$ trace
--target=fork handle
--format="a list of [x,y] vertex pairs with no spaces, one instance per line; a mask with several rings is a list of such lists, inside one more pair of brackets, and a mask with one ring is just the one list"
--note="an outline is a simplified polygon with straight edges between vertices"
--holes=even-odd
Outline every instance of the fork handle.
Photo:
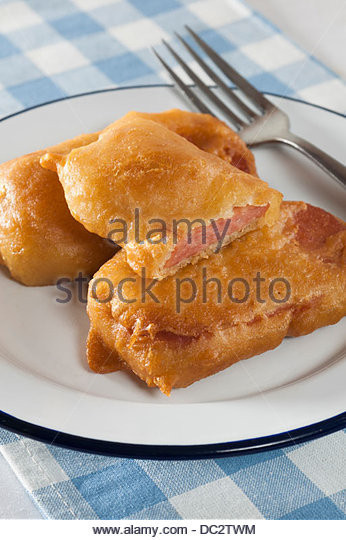
[[295,148],[315,162],[316,164],[340,183],[345,187],[346,185],[346,166],[345,166],[337,160],[333,158],[323,151],[306,140],[288,131],[282,135],[275,138],[276,141],[286,144]]

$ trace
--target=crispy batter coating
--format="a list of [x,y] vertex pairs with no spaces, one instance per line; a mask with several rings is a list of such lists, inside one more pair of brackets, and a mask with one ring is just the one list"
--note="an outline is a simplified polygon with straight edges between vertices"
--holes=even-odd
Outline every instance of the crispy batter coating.
[[254,157],[252,153],[241,138],[233,130],[220,120],[208,114],[195,113],[178,109],[174,109],[158,113],[135,113],[139,116],[162,124],[170,130],[175,132],[194,144],[201,149],[209,153],[214,154],[241,170],[252,175],[257,176],[255,161]]
[[[114,254],[114,250],[103,240],[88,231],[71,216],[66,203],[62,188],[55,173],[41,167],[39,163],[40,157],[48,151],[64,154],[77,147],[86,145],[98,139],[99,132],[81,136],[44,150],[30,154],[0,165],[0,263],[8,267],[13,278],[27,285],[47,285],[55,283],[57,279],[63,276],[73,279],[81,271],[87,274],[92,274],[108,259]],[[141,113],[141,116],[151,118],[178,133],[206,151],[213,153],[247,172],[256,174],[254,158],[251,152],[237,135],[221,121],[211,116],[177,110],[155,114]]]
[[[123,250],[101,268],[89,285],[88,312],[91,324],[87,347],[88,361],[92,370],[103,373],[121,369],[130,369],[150,386],[155,386],[168,395],[173,387],[185,387],[200,379],[215,373],[238,361],[277,347],[285,336],[298,336],[310,333],[320,327],[338,322],[346,314],[346,224],[325,211],[302,202],[284,202],[281,206],[280,219],[273,225],[247,234],[208,259],[181,269],[176,275],[157,282],[150,287],[152,280],[143,281],[129,266]],[[151,291],[143,294],[144,284]],[[196,285],[195,295],[192,284]]]
[[[180,221],[177,231],[178,242],[185,239],[187,235],[185,219],[198,228],[202,219],[206,225],[211,225],[211,220],[232,219],[235,209],[247,207],[265,207],[263,216],[246,223],[243,227],[224,239],[223,245],[247,231],[261,226],[265,223],[272,224],[278,216],[281,194],[256,177],[243,172],[213,154],[207,153],[163,125],[143,117],[136,113],[129,113],[102,132],[97,141],[86,146],[74,149],[67,155],[49,152],[41,158],[42,166],[57,171],[72,215],[89,230],[104,238],[110,237],[125,249],[128,262],[137,273],[145,265],[150,276],[161,278],[176,271],[177,267],[165,266],[174,249],[174,222]],[[179,260],[179,266],[196,261],[201,256],[208,256],[212,247],[203,245],[198,253]],[[152,234],[155,225],[162,230],[162,222],[165,228],[164,232]],[[136,209],[139,209],[138,227],[136,225]]]
[[89,232],[78,222],[72,218],[66,203],[62,187],[58,180],[56,173],[43,169],[39,164],[40,157],[48,150],[65,154],[74,148],[97,139],[97,134],[80,136],[48,149],[29,154],[0,165],[0,259],[8,268],[13,278],[26,285],[34,286],[54,284],[61,277],[73,279],[81,272],[91,276],[104,262],[114,255],[116,249],[109,242]]

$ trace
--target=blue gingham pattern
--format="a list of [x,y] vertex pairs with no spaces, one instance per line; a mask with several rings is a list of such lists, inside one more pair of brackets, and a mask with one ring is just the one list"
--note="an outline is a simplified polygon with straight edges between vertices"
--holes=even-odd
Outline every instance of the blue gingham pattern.
[[342,111],[346,111],[345,85],[334,73],[286,39],[277,29],[239,0],[32,0],[26,1],[0,0],[0,116],[4,116],[38,104],[74,94],[111,87],[171,82],[161,68],[149,47],[154,46],[166,56],[160,39],[176,43],[172,32],[177,29],[185,36],[184,24],[190,25],[246,77],[261,90],[297,97]]
[[345,460],[346,433],[341,431],[314,441],[284,449],[268,451],[250,455],[195,461],[152,461],[105,457],[70,451],[23,438],[11,433],[0,431],[0,450],[35,501],[45,517],[55,519],[326,519],[333,520],[345,519],[346,505],[346,483]]
[[[160,43],[162,38],[172,41],[172,30],[178,30],[185,34],[183,24],[189,24],[219,52],[261,90],[297,97],[342,111],[346,105],[344,84],[335,74],[289,41],[273,26],[239,0],[75,0],[42,0],[18,1],[0,0],[0,116],[5,116],[35,105],[70,95],[110,87],[160,83],[168,80],[148,47],[153,44],[165,55]],[[247,456],[184,462],[172,461],[168,462],[119,459],[79,453],[43,444],[0,430],[0,450],[46,517],[66,519],[191,519],[244,518],[285,519],[344,519],[346,510],[345,443],[346,433],[341,431],[314,441],[287,449],[270,451]]]

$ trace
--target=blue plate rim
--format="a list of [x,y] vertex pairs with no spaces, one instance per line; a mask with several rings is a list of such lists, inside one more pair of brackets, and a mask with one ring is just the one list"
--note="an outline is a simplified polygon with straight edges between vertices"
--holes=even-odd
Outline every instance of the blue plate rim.
[[[64,96],[60,98],[55,99],[44,102],[22,109],[4,117],[0,118],[0,122],[4,121],[29,111],[63,101],[97,94],[135,89],[162,88],[175,88],[176,85],[164,83],[159,83],[155,84],[133,85],[106,88]],[[323,106],[309,102],[305,100],[291,96],[286,96],[276,93],[267,91],[262,93],[267,95],[281,98],[300,103],[323,110],[346,119],[346,112],[345,114]],[[212,88],[216,88],[216,85],[208,85]],[[192,87],[196,85],[188,85]],[[230,86],[231,88],[235,87]]]
[[[114,442],[82,437],[54,430],[22,420],[0,410],[0,427],[12,432],[47,444],[61,447],[71,450],[116,457],[157,460],[190,460],[214,458],[249,454],[283,448],[310,441],[342,429],[346,428],[346,412],[310,425],[268,436],[221,443],[198,445],[146,445]],[[67,100],[101,93],[144,88],[174,88],[174,85],[161,84],[126,86],[96,90],[64,97],[38,104],[16,112],[1,118],[0,122],[4,121],[29,111],[51,104]],[[346,114],[300,99],[266,91],[265,94],[286,99],[321,109],[346,119]]]
[[47,444],[61,447],[71,450],[108,456],[138,459],[163,460],[192,460],[224,457],[249,454],[283,448],[306,442],[332,433],[346,427],[346,412],[314,424],[269,436],[222,443],[199,445],[149,445],[113,442],[77,436],[36,425],[19,419],[0,410],[0,427],[15,433]]

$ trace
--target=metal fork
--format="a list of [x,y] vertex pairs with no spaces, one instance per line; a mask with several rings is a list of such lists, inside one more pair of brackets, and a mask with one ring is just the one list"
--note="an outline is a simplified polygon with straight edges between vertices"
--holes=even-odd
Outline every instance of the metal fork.
[[[201,38],[190,28],[186,26],[187,30],[197,44],[216,65],[223,74],[243,93],[254,108],[248,106],[246,102],[228,86],[224,81],[202,58],[187,42],[183,37],[176,33],[177,37],[185,48],[200,66],[216,84],[231,100],[228,105],[216,95],[186,63],[168,43],[163,40],[164,44],[186,73],[204,95],[230,120],[242,139],[250,146],[256,146],[267,143],[283,143],[295,148],[308,157],[340,183],[346,187],[346,166],[330,156],[306,140],[290,132],[290,122],[288,116],[270,101],[235,70]],[[177,85],[200,112],[215,115],[201,99],[191,86],[185,84],[182,80],[163,59],[154,48],[154,53]]]

